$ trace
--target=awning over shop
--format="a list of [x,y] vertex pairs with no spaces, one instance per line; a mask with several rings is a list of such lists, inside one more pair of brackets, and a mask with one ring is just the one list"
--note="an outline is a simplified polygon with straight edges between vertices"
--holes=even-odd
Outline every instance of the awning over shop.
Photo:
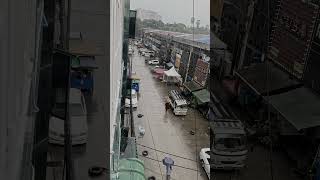
[[135,80],[140,80],[140,77],[136,74],[132,74],[130,77],[130,79]]
[[72,58],[72,62],[71,64],[72,68],[76,68],[89,69],[97,69],[98,67],[98,66],[95,61],[95,57],[93,56],[80,56]]
[[179,82],[177,81],[181,80],[181,75],[176,71],[174,67],[170,67],[172,68],[166,71],[164,71],[163,78],[164,81],[167,82]]
[[164,74],[169,77],[180,77],[182,76],[178,73],[177,72],[173,66],[172,68],[166,71],[164,71]]
[[[267,61],[268,62],[264,63],[259,63],[253,66],[246,68],[234,73],[253,90],[259,95],[266,95],[267,92],[269,88],[269,90],[270,95],[279,93],[287,90],[296,88],[301,86],[301,83],[291,77],[288,73],[284,72],[279,68],[277,67],[272,63]],[[269,87],[268,89],[267,86],[266,79],[267,81],[267,66],[269,70],[269,77],[268,77],[270,81]],[[265,64],[268,63],[268,67],[267,64]]]
[[155,70],[154,68],[154,73],[161,75],[163,75],[165,70],[162,68],[156,68]]
[[302,87],[297,89],[284,93],[276,95],[270,97],[270,104],[283,116],[298,130],[319,126],[320,126],[320,97],[307,88]]
[[119,178],[117,179],[124,180],[145,180],[144,169],[144,162],[136,158],[128,158],[126,159],[120,159],[119,166]]
[[171,68],[175,66],[170,62],[168,63],[166,63],[166,68],[170,69]]
[[97,56],[104,55],[104,45],[101,43],[85,40],[70,40],[69,47],[69,53],[76,55],[93,56]]
[[208,90],[204,89],[201,90],[192,92],[193,96],[195,97],[196,101],[197,104],[200,105],[210,102],[210,92],[209,94]]
[[189,81],[187,82],[186,82],[183,84],[186,89],[190,92],[197,91],[202,89],[204,88],[197,83],[193,81]]

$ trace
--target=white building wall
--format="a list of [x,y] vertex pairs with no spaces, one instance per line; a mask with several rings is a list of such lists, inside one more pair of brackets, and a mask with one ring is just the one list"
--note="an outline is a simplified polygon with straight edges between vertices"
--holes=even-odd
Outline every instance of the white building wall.
[[[21,178],[28,179],[29,177],[23,174],[31,163],[30,159],[31,157],[31,146],[23,146],[29,142],[29,145],[32,145],[33,134],[32,131],[35,114],[31,112],[33,107],[29,107],[30,103],[30,93],[33,67],[35,56],[35,40],[36,18],[36,0],[27,1],[9,0],[0,1],[0,83],[1,81],[0,90],[0,175],[1,179],[12,180],[17,180]],[[27,158],[27,161],[23,161],[23,158]]]
[[120,98],[120,89],[122,85],[122,66],[123,34],[123,26],[124,2],[120,0],[111,0],[110,3],[111,10],[110,15],[110,30],[111,28],[110,35],[111,40],[110,47],[110,83],[111,81],[110,88],[110,104],[111,102],[110,111],[110,150],[112,151],[116,123],[118,110],[120,103],[119,104]]

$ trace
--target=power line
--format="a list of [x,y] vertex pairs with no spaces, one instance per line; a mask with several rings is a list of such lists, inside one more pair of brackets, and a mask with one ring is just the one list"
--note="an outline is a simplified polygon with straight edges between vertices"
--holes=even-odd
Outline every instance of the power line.
[[196,162],[198,161],[188,158],[184,157],[170,153],[163,151],[153,148],[143,145],[137,143],[137,145],[151,149],[155,151],[156,151],[166,154],[177,157],[183,159],[195,162]]
[[[198,141],[197,134],[197,118],[195,118],[195,112],[193,112],[194,124],[195,124],[194,131],[195,136],[196,140],[196,162],[198,162],[198,155],[197,156],[198,150],[198,144],[197,139]],[[192,43],[194,43],[194,20],[195,22],[194,13],[194,0],[192,0],[192,19],[193,17],[192,26]],[[198,171],[198,163],[197,164],[197,180],[198,180],[199,176]],[[191,53],[190,51],[190,57],[191,55],[192,51]],[[189,63],[188,66],[190,65]],[[189,70],[189,67],[188,68]]]
[[[195,169],[191,168],[179,165],[172,165],[178,167],[185,169],[192,170],[193,171],[197,171],[197,172],[200,170],[196,170],[199,168]],[[161,162],[162,164],[162,161],[157,160],[153,158],[148,157],[140,155],[138,156],[140,156],[150,160],[156,161],[157,162]]]

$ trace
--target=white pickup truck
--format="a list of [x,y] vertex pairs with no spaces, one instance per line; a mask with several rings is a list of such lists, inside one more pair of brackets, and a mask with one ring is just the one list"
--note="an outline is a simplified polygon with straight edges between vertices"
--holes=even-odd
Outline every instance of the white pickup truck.
[[210,137],[212,137],[210,140],[210,145],[211,149],[210,153],[211,163],[211,167],[214,169],[239,169],[244,167],[248,152],[246,144],[246,134],[243,123],[239,120],[227,119],[217,119],[210,123]]
[[176,115],[187,115],[188,107],[188,103],[181,95],[177,90],[173,90],[169,91],[169,96],[168,100],[173,110],[173,113]]

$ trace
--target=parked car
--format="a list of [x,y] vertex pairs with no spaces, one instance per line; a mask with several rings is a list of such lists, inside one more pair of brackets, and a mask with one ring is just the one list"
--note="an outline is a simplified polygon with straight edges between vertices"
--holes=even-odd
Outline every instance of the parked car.
[[131,48],[128,49],[128,54],[130,55],[134,54],[134,50]]
[[[71,135],[72,145],[76,145],[85,144],[87,141],[88,130],[87,123],[87,113],[85,100],[83,95],[79,89],[71,88],[70,90],[69,103],[69,107],[71,127],[70,133]],[[64,145],[64,121],[58,114],[65,111],[62,105],[59,101],[55,104],[54,111],[57,116],[52,116],[49,121],[49,143],[55,144]]]
[[142,52],[142,56],[149,57],[154,57],[154,53],[155,55],[154,51],[147,50]]
[[159,60],[151,60],[147,63],[150,65],[159,65]]
[[157,65],[155,66],[150,67],[150,70],[153,72],[155,72],[156,68],[157,69],[161,67]]
[[[137,108],[138,104],[138,102],[137,93],[135,89],[132,89],[131,92],[132,102],[132,106],[133,108]],[[130,107],[130,94],[126,97],[125,102],[125,107],[128,108]]]
[[149,50],[145,48],[143,48],[142,47],[138,49],[138,53],[142,55],[144,55],[145,52]]
[[210,148],[204,148],[200,150],[199,156],[200,162],[202,167],[206,173],[209,179],[210,179]]

